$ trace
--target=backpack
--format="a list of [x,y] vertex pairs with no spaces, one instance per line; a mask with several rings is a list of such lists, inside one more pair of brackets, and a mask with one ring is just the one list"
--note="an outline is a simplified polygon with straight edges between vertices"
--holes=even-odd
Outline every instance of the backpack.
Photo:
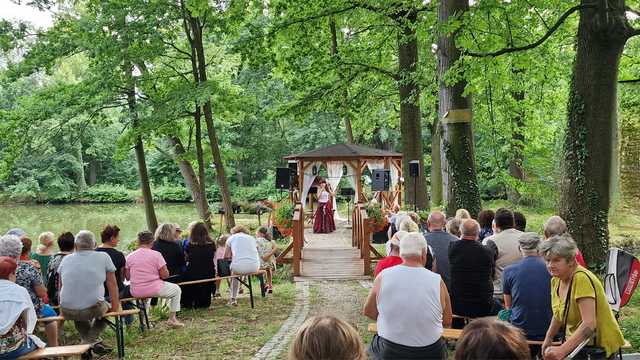
[[[46,283],[47,293],[49,300],[49,305],[54,306],[59,306],[59,298],[60,280],[60,276],[57,270],[53,270],[50,266],[47,275]],[[54,259],[60,258],[65,256],[65,254],[55,254],[51,260],[54,261]]]

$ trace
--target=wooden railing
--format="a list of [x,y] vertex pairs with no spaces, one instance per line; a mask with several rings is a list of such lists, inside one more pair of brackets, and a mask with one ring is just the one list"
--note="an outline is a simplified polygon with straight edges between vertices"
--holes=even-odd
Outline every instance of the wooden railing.
[[371,236],[372,236],[370,222],[366,210],[362,204],[357,204],[354,208],[352,215],[353,226],[352,229],[352,246],[357,247],[360,251],[360,256],[364,263],[364,275],[371,275],[371,259],[370,252],[371,244],[370,246]]
[[[302,205],[303,204],[297,203],[294,209],[294,213],[292,223],[292,239],[289,245],[280,254],[276,259],[277,264],[292,263],[292,271],[294,276],[300,276],[300,266],[302,255],[302,249],[304,245],[304,213]],[[292,252],[292,256],[287,258],[288,252]]]

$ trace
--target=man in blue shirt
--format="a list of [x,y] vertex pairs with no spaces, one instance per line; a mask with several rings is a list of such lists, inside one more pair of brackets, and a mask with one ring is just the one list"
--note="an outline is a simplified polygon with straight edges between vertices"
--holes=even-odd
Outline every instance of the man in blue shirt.
[[510,323],[522,329],[525,333],[528,340],[543,340],[552,317],[550,286],[550,275],[542,258],[538,253],[538,248],[541,238],[537,233],[522,233],[518,240],[523,259],[505,268],[503,276],[503,289],[505,308],[511,310]]

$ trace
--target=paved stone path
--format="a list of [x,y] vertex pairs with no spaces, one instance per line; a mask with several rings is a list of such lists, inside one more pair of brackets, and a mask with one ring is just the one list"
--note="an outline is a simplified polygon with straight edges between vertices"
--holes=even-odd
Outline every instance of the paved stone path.
[[279,330],[254,356],[252,360],[258,360],[275,359],[285,348],[289,343],[292,337],[307,317],[310,308],[309,295],[309,282],[298,282],[296,285],[296,303],[292,311]]

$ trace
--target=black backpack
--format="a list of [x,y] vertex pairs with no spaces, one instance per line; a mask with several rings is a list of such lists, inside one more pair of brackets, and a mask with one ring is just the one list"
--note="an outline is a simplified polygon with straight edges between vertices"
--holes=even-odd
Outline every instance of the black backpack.
[[[49,297],[49,305],[54,306],[59,306],[59,298],[58,294],[60,287],[60,276],[56,268],[54,272],[50,266],[47,275],[46,284],[48,299]],[[55,259],[59,257],[64,257],[66,254],[55,254],[51,260]]]

